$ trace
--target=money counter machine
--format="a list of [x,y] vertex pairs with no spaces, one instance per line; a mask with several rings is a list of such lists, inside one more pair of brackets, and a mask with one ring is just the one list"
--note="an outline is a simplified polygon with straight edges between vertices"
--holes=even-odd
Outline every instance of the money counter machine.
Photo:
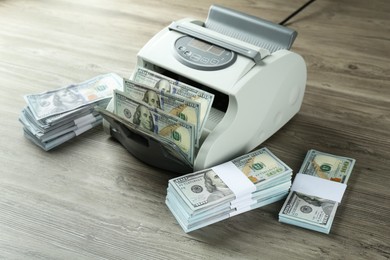
[[155,35],[137,54],[137,66],[143,67],[215,94],[213,105],[203,131],[199,147],[196,151],[194,165],[190,166],[171,156],[164,146],[152,138],[135,133],[119,122],[112,120],[104,123],[104,128],[132,154],[141,161],[159,168],[180,173],[187,173],[210,167],[230,160],[254,149],[278,130],[298,112],[302,104],[306,83],[306,66],[302,56],[290,51],[297,34],[294,30],[220,6],[211,6],[206,22],[189,19],[185,19],[174,22]]

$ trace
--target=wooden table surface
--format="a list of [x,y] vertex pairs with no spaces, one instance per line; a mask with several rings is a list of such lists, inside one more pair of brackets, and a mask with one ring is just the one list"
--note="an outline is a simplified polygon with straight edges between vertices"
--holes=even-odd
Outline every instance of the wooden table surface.
[[100,74],[112,72],[128,78],[135,67],[137,53],[151,37],[173,21],[188,17],[205,20],[211,4],[215,3],[275,22],[281,21],[305,2],[304,0],[214,1],[147,1],[99,0],[90,1],[60,0],[28,1],[21,0],[1,0],[0,5],[0,99],[1,127],[0,144],[0,259],[353,259],[390,259],[390,107],[390,2],[385,0],[324,0],[315,2],[286,25],[299,33],[292,50],[305,58],[308,74],[306,92],[300,112],[280,130],[258,147],[266,146],[294,170],[294,174],[298,171],[307,151],[313,149],[357,159],[356,163],[329,235],[296,227],[278,222],[278,213],[282,205],[282,201],[245,213],[187,234],[179,226],[165,204],[167,182],[177,174],[150,167],[137,160],[99,127],[87,132],[49,152],[45,152],[24,137],[22,127],[18,120],[21,111],[25,105],[23,95],[37,93],[84,81]]

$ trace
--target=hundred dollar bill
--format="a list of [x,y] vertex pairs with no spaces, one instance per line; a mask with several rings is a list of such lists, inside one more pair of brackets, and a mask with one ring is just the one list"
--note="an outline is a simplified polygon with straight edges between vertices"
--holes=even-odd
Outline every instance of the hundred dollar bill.
[[102,117],[103,116],[90,114],[90,115],[85,116],[77,119],[78,120],[74,120],[74,125],[64,129],[62,127],[54,129],[53,130],[46,133],[42,136],[38,137],[42,142],[48,142],[53,140],[67,133],[72,132],[79,134],[79,132],[84,132],[90,129],[98,123],[102,123]]
[[187,206],[174,190],[171,185],[168,185],[167,199],[169,196],[172,202],[174,202],[177,206],[186,220],[190,223],[206,217],[218,214],[222,212],[226,212],[238,207],[241,208],[248,206],[260,201],[275,197],[275,196],[284,195],[284,199],[285,198],[291,186],[291,182],[286,182],[274,186],[267,189],[263,191],[258,191],[253,193],[253,195],[250,199],[246,198],[239,200],[234,200],[234,203],[222,203],[217,206],[211,208],[207,208],[207,210],[193,211]]
[[232,160],[235,166],[241,170],[257,187],[259,187],[268,182],[276,179],[285,177],[286,174],[290,180],[291,178],[292,169],[289,167],[278,158],[268,149],[264,147],[264,148],[255,151],[248,154]]
[[176,144],[187,156],[188,161],[193,165],[194,159],[195,133],[195,127],[191,124],[171,115],[167,114],[160,110],[156,110],[150,107],[145,103],[134,100],[125,93],[121,91],[115,90],[114,93],[114,113],[138,126],[138,128],[157,134],[161,138],[169,140]]
[[185,232],[190,232],[197,229],[207,226],[239,214],[261,207],[280,200],[286,197],[286,192],[282,193],[271,197],[263,198],[254,201],[243,209],[237,208],[228,208],[224,210],[207,215],[199,217],[192,218],[192,217],[188,219],[185,214],[181,211],[180,206],[175,199],[168,194],[166,200],[166,204],[178,222]]
[[133,74],[132,78],[135,82],[164,91],[169,93],[187,98],[199,102],[201,106],[200,113],[200,132],[203,129],[207,119],[214,99],[214,95],[210,93],[181,82],[165,76],[158,73],[141,67],[137,67]]
[[106,107],[108,103],[108,100],[102,100],[97,102],[90,105],[84,106],[68,112],[56,115],[40,120],[36,120],[31,111],[29,107],[27,106],[23,109],[19,118],[19,121],[27,127],[35,135],[41,135],[58,128],[65,128],[68,126],[73,125],[74,121],[84,116],[95,113],[94,111],[94,107],[99,106]]
[[138,101],[142,101],[146,103],[150,106],[161,110],[169,114],[180,118],[181,119],[194,125],[196,129],[195,135],[196,145],[198,146],[199,139],[200,135],[200,103],[189,99],[173,95],[163,91],[160,91],[156,89],[136,83],[130,80],[124,79],[124,92],[128,94],[131,97]]
[[309,150],[307,154],[299,172],[301,173],[310,175],[337,182],[343,183],[347,183],[353,167],[355,163],[355,159],[339,156],[318,151],[314,150]]
[[76,109],[63,113],[48,117],[41,120],[37,120],[36,122],[44,126],[45,127],[52,127],[52,126],[61,124],[63,122],[68,120],[72,118],[76,118],[80,115],[90,113],[94,112],[93,111],[95,106],[106,107],[111,99],[112,95],[110,98],[104,99],[90,104],[85,106],[80,107]]
[[112,97],[112,91],[115,89],[122,89],[123,79],[116,74],[112,73],[109,74],[101,75],[81,83],[72,85],[62,88],[38,94],[28,95],[24,96],[24,97],[36,120],[39,120],[59,114],[65,113],[75,109],[104,99],[108,99]]
[[135,133],[161,143],[161,144],[169,154],[176,158],[181,162],[191,167],[193,166],[188,160],[186,155],[176,144],[169,140],[162,139],[156,134],[152,132],[145,130],[141,128],[129,121],[103,108],[96,106],[95,111],[99,113],[115,130],[113,131],[118,131],[118,129],[115,129],[115,124],[118,123],[129,130]]
[[81,128],[77,127],[69,129],[67,130],[69,131],[63,131],[63,134],[56,137],[47,141],[44,141],[40,139],[34,135],[25,127],[23,127],[25,137],[33,142],[40,147],[46,151],[48,151],[62,144],[91,129],[101,124],[103,119],[99,118],[94,122],[87,124],[81,126]]
[[68,120],[62,124],[57,126],[58,125],[52,126],[54,127],[47,128],[42,131],[40,127],[36,123],[36,121],[32,121],[26,114],[26,110],[23,109],[21,114],[19,120],[23,125],[31,134],[35,136],[43,142],[46,142],[59,136],[63,133],[71,131],[76,130],[84,125],[93,123],[100,120],[101,122],[101,118],[97,113],[90,112],[92,113],[80,115],[78,118],[71,119],[73,120]]
[[338,205],[338,203],[332,200],[324,199],[314,196],[307,195],[303,193],[292,191],[288,196],[279,214],[279,220],[282,222],[314,230],[325,233],[329,233]]
[[[231,189],[226,185],[212,169],[207,169],[193,173],[192,173],[170,180],[169,183],[174,190],[172,193],[177,193],[177,197],[181,198],[188,207],[190,212],[206,210],[218,205],[228,203],[236,198]],[[212,182],[212,181],[214,181],[214,186]]]
[[[212,169],[207,169],[200,171],[169,180],[169,183],[175,191],[174,191],[186,204],[190,211],[201,211],[237,199],[232,191]],[[232,163],[257,186],[266,180],[271,180],[274,178],[279,178],[279,175],[289,175],[288,180],[291,184],[291,174],[292,170],[271,153],[267,148],[263,148],[232,160]]]

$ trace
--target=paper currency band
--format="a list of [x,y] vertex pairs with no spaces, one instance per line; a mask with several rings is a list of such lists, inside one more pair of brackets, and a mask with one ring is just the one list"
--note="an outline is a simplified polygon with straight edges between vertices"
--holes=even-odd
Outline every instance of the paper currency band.
[[87,124],[85,123],[90,123],[96,121],[95,117],[92,113],[81,117],[74,120],[74,124],[77,126]]
[[248,178],[245,174],[230,161],[211,168],[220,178],[232,191],[236,195],[236,200],[245,197],[251,198],[250,194],[256,191],[256,187]]
[[298,173],[295,178],[292,186],[290,191],[295,191],[329,200],[335,201],[339,203],[341,202],[344,193],[347,185],[343,183],[340,183],[320,178],[305,174]]

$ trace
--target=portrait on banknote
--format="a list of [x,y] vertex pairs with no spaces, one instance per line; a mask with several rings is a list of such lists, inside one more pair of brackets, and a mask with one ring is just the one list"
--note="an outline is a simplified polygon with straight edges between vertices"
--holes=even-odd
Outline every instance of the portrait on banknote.
[[151,114],[149,110],[146,106],[142,105],[138,105],[137,108],[133,118],[133,123],[140,126],[142,128],[146,129],[150,131],[153,131],[154,127],[153,119]]
[[207,170],[204,174],[205,187],[210,194],[207,199],[207,202],[211,202],[232,194],[232,192],[229,188],[216,173],[212,170]]

